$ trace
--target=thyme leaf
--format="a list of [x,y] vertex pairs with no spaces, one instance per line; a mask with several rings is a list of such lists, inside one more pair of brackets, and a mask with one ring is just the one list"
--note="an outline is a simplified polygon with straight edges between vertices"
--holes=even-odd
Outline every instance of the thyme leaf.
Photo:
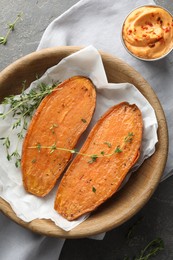
[[129,132],[127,136],[126,136],[124,140],[126,142],[124,143],[131,142],[132,142],[134,136],[133,132]]
[[40,143],[39,142],[36,146],[36,147],[40,153],[42,147]]
[[90,164],[91,164],[96,161],[96,160],[98,157],[98,155],[94,154],[90,156],[91,158],[92,159],[87,162]]
[[57,150],[56,144],[54,144],[51,146],[50,153],[52,153],[56,150]]
[[117,153],[121,153],[122,151],[123,150],[119,147],[121,146],[117,146],[114,152]]
[[1,36],[0,39],[0,44],[5,45],[6,45],[7,41],[7,36]]

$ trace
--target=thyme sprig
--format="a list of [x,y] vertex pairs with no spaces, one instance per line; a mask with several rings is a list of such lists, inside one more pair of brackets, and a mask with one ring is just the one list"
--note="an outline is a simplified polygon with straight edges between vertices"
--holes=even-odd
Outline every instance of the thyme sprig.
[[37,149],[40,153],[41,149],[48,149],[50,154],[51,154],[55,151],[57,150],[69,152],[72,154],[76,154],[88,157],[91,159],[87,162],[90,164],[96,161],[97,158],[100,158],[104,156],[107,157],[109,157],[116,153],[121,153],[122,151],[122,150],[119,145],[114,149],[112,153],[107,154],[106,155],[104,151],[102,151],[101,150],[100,155],[98,154],[87,154],[80,152],[75,149],[70,149],[61,147],[57,147],[56,143],[52,144],[54,145],[49,146],[41,145],[39,142],[37,145],[28,147],[28,149]]
[[148,260],[152,258],[158,254],[158,253],[164,249],[164,243],[162,239],[160,238],[155,238],[146,245],[145,248],[140,251],[139,256],[129,257],[130,256],[126,256],[122,259],[125,260]]
[[139,256],[134,258],[134,260],[148,260],[152,257],[159,253],[159,251],[163,250],[164,248],[164,243],[162,239],[161,238],[157,238],[153,240],[148,243],[146,247],[142,250],[141,251]]
[[16,24],[20,19],[21,21],[22,13],[19,13],[17,16],[17,17],[13,23],[9,23],[7,24],[8,26],[8,30],[5,36],[0,36],[0,44],[5,45],[6,45],[8,38],[11,32],[14,31]]
[[[4,105],[8,105],[9,109],[3,113],[0,113],[0,119],[4,119],[9,115],[11,114],[14,119],[14,122],[11,127],[10,132],[7,136],[3,137],[0,138],[0,140],[3,140],[3,146],[5,147],[7,155],[7,159],[10,161],[14,156],[15,160],[15,163],[16,167],[20,167],[20,163],[19,146],[20,140],[22,140],[27,129],[28,125],[28,124],[34,113],[37,108],[45,96],[49,95],[54,89],[57,84],[59,83],[48,85],[47,85],[41,82],[36,88],[34,88],[27,92],[25,90],[25,81],[23,84],[23,89],[21,94],[16,96],[17,95],[12,95],[8,97],[5,97],[2,103]],[[16,134],[18,138],[18,143],[17,141],[16,147],[14,151],[10,152],[10,147],[11,143],[10,138],[11,131],[15,129],[19,129]]]

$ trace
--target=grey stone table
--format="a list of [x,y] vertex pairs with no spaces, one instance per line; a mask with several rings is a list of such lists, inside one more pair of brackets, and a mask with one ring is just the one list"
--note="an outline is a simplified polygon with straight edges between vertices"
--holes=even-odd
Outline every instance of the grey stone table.
[[[111,260],[132,259],[133,256],[139,256],[140,251],[152,240],[158,237],[162,238],[164,242],[164,249],[152,259],[165,260],[173,260],[173,190],[172,185],[173,177],[171,177],[160,184],[153,196],[147,204],[138,214],[121,226],[107,233],[104,239],[100,241],[86,238],[82,239],[66,240],[60,256],[60,260],[67,260],[71,259],[80,260]],[[23,12],[23,21],[18,23],[15,29],[9,37],[8,43],[4,46],[0,44],[0,71],[17,59],[34,51],[37,47],[44,30],[51,21],[77,2],[77,0],[66,0],[62,1],[58,0],[39,0],[35,1],[19,0],[12,0],[6,1],[0,0],[0,35],[5,34],[7,23],[13,21],[18,13]],[[5,227],[0,230],[1,234],[5,234],[6,229],[14,230],[9,238],[4,237],[0,242],[0,259],[4,260],[8,259],[12,259],[14,249],[12,245],[12,240],[15,240],[17,231],[23,230],[29,234],[35,240],[40,238],[40,235],[34,234],[29,230],[25,230],[0,213],[0,226]],[[4,243],[9,244],[9,256],[2,255]],[[47,238],[52,247],[56,247],[57,238]],[[50,251],[50,256],[49,260],[58,259],[54,254],[53,258]],[[28,259],[32,259],[32,252],[28,252]],[[165,1],[157,1],[163,5]],[[126,237],[130,233],[130,238]],[[17,246],[25,246],[23,244]],[[44,247],[43,254],[44,259]],[[18,259],[25,260],[23,258]]]

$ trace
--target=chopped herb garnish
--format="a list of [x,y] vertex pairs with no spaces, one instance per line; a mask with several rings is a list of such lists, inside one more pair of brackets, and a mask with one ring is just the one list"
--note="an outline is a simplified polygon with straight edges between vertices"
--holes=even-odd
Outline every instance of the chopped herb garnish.
[[100,154],[103,155],[106,153],[103,151],[101,151]]
[[32,161],[32,163],[36,163],[36,159],[35,157]]
[[86,119],[82,118],[81,120],[83,123],[87,123]]
[[95,194],[96,190],[96,189],[93,185],[92,190]]

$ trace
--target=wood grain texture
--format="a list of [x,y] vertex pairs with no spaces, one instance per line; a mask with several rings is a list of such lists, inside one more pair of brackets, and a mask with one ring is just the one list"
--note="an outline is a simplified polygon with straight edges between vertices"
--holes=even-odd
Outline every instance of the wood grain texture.
[[[102,56],[103,62],[107,76],[109,82],[115,83],[128,82],[134,84],[138,89],[147,99],[154,109],[158,120],[158,140],[155,153],[143,163],[141,167],[133,174],[127,184],[114,196],[101,206],[85,221],[75,228],[68,232],[64,231],[58,227],[50,220],[34,220],[28,223],[26,223],[16,216],[8,203],[1,198],[0,199],[0,210],[17,223],[33,231],[44,235],[65,238],[79,238],[86,237],[110,230],[122,224],[130,218],[141,209],[150,198],[157,187],[159,183],[166,163],[168,150],[168,133],[166,121],[164,113],[160,103],[156,95],[149,84],[145,81],[141,75],[131,67],[121,60],[106,53],[100,52]],[[27,80],[28,87],[33,80],[35,80],[36,74],[40,76],[50,67],[58,63],[63,58],[80,49],[80,47],[61,46],[63,47],[59,47],[51,48],[32,53],[18,60],[9,66],[0,73],[0,101],[7,95],[20,93],[22,88],[22,81]]]

